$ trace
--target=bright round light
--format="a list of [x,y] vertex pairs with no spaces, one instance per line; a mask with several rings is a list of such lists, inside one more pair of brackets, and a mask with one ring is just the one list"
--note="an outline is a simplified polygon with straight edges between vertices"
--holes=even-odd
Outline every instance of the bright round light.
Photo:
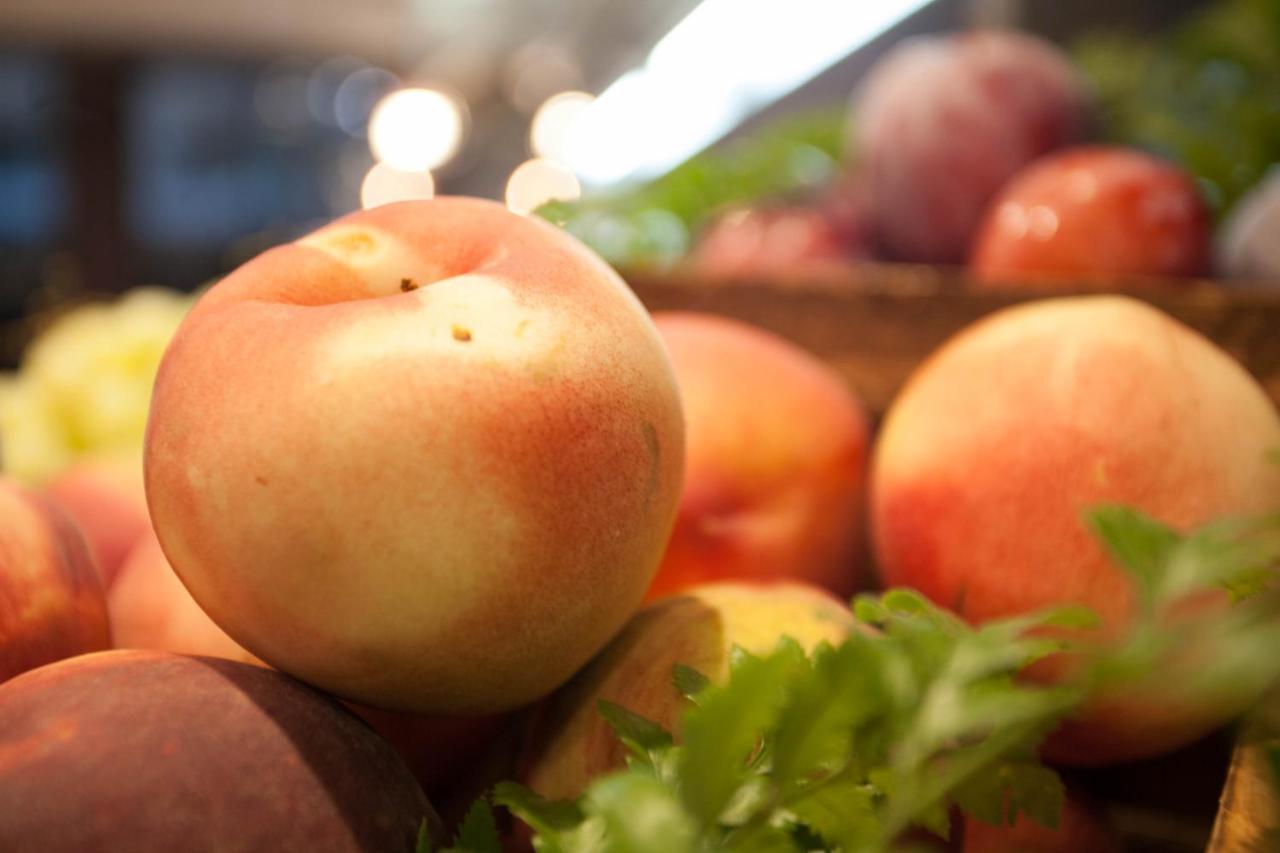
[[435,168],[447,162],[459,149],[465,129],[466,119],[463,105],[447,94],[433,89],[411,88],[393,92],[382,99],[374,109],[369,122],[369,139],[372,152],[379,161],[402,171],[418,171]]
[[532,153],[540,157],[565,160],[569,135],[577,118],[595,99],[594,95],[579,91],[567,91],[552,96],[539,107],[532,120],[529,140]]
[[366,174],[361,184],[360,194],[362,207],[366,209],[400,201],[431,198],[434,194],[434,180],[431,173],[425,170],[409,171],[398,170],[380,162],[373,165]]
[[506,203],[509,209],[522,215],[530,213],[544,203],[555,200],[566,201],[578,198],[581,194],[581,188],[578,180],[572,172],[562,164],[542,158],[535,158],[526,161],[516,168],[509,178],[506,189]]

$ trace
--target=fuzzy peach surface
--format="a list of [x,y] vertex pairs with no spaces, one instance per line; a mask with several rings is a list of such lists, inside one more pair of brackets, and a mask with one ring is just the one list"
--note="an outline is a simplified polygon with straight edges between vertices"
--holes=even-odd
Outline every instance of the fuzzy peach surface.
[[684,423],[664,348],[639,302],[607,266],[565,233],[482,200],[439,198],[359,212],[248,263],[209,291],[185,321],[161,364],[148,427],[145,479],[154,523],[166,555],[195,598],[232,637],[270,664],[356,701],[423,712],[491,712],[517,706],[554,688],[585,662],[634,612],[659,560],[672,522],[682,469]]
[[838,374],[816,357],[784,339],[762,329],[730,319],[688,312],[663,312],[654,317],[675,367],[687,424],[685,480],[675,528],[662,565],[650,591],[651,598],[714,580],[790,579],[811,582],[847,597],[855,588],[869,438],[866,414]]
[[105,586],[109,589],[133,548],[151,529],[144,491],[141,460],[136,454],[127,454],[120,457],[110,457],[80,462],[67,468],[45,486],[45,493],[63,508],[83,531]]
[[1005,311],[970,328],[940,350],[917,372],[891,409],[879,438],[873,470],[873,520],[879,564],[887,584],[909,584],[972,620],[982,621],[1064,602],[1087,603],[1114,626],[1128,617],[1132,585],[1083,524],[1083,512],[1100,503],[1130,504],[1174,527],[1187,528],[1225,515],[1257,513],[1280,508],[1280,466],[1268,464],[1266,454],[1280,446],[1280,417],[1260,387],[1238,364],[1199,335],[1142,303],[1117,296],[1043,301]]

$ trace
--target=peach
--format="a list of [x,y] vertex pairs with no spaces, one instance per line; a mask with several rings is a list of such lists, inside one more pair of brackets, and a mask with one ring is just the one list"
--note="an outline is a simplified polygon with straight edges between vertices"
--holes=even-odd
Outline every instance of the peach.
[[197,604],[170,566],[154,533],[148,532],[129,555],[107,597],[115,649],[145,649],[184,654],[209,656],[261,665],[259,660],[228,636]]
[[7,480],[0,480],[0,682],[31,668],[69,657],[110,647],[110,634],[103,589],[82,534],[52,502]]
[[554,689],[588,660],[634,613],[657,567],[674,518],[683,460],[683,426],[675,380],[660,340],[640,302],[608,266],[562,230],[478,199],[438,198],[360,211],[251,261],[211,288],[187,317],[161,362],[146,438],[145,471],[149,506],[164,553],[202,608],[241,645],[272,665],[356,702],[427,713],[492,713],[520,706]]
[[594,778],[623,766],[625,751],[612,730],[597,712],[598,699],[609,700],[658,723],[678,735],[679,721],[687,701],[672,684],[673,667],[677,664],[689,665],[717,683],[728,678],[729,657],[734,645],[756,654],[770,653],[785,634],[810,651],[824,641],[837,645],[853,630],[854,618],[848,608],[823,590],[801,583],[756,584],[727,582],[704,585],[652,604],[638,614],[605,650],[540,709],[532,726],[521,762],[525,783],[541,795],[553,799],[577,797]]
[[[1280,466],[1268,464],[1265,455],[1280,446],[1280,417],[1260,386],[1240,365],[1204,338],[1155,309],[1126,297],[1096,296],[1039,301],[998,312],[964,331],[941,348],[910,379],[886,417],[874,456],[872,480],[872,530],[878,564],[886,584],[911,586],[975,623],[1069,602],[1087,605],[1097,611],[1111,636],[1123,630],[1135,608],[1132,582],[1083,524],[1083,512],[1100,503],[1126,503],[1176,528],[1188,528],[1225,515],[1262,513],[1280,508]],[[1078,721],[1081,747],[1055,753],[1055,758],[1076,763],[1101,763],[1158,754],[1188,742],[1240,710],[1224,697],[1150,697],[1143,702],[1130,698],[1123,709]]]
[[46,484],[45,491],[78,525],[83,532],[108,590],[133,547],[151,528],[144,490],[141,459],[131,456],[101,458],[72,465]]
[[329,698],[278,672],[224,660],[135,651],[111,651],[77,657],[31,671],[0,686],[0,849],[48,851],[259,850],[412,851],[422,820],[438,825],[428,800],[393,751],[371,730]]
[[852,593],[856,580],[868,439],[867,415],[841,378],[817,357],[767,331],[736,321],[704,314],[675,312],[655,314],[655,322],[672,358],[686,419],[686,471],[675,528],[649,595],[651,599],[711,580],[791,578],[821,585],[844,597]]

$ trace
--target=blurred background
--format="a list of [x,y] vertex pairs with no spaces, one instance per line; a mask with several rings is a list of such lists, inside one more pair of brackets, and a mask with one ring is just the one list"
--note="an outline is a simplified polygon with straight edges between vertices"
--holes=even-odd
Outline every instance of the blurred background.
[[[526,212],[545,200],[614,192],[659,178],[702,150],[726,145],[796,115],[820,116],[806,128],[804,156],[788,160],[815,180],[839,158],[842,111],[866,69],[891,45],[910,35],[987,24],[1022,27],[1074,50],[1094,32],[1150,40],[1210,6],[1276,8],[1274,0],[1221,3],[1119,0],[883,0],[879,2],[712,0],[288,0],[6,0],[0,3],[0,317],[11,320],[73,293],[114,293],[150,282],[189,291],[270,246],[341,214],[392,196],[439,193],[487,196]],[[647,246],[675,256],[689,246],[689,212],[658,207],[645,220]],[[1240,70],[1221,63],[1207,72],[1214,102],[1241,87]],[[1122,50],[1096,66],[1136,88]]]

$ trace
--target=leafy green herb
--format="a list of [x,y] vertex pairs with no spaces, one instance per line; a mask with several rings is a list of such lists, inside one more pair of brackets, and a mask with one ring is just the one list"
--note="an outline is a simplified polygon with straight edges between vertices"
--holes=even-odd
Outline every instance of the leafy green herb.
[[673,683],[677,691],[683,696],[696,702],[699,694],[709,686],[710,682],[708,678],[696,670],[683,664],[676,664],[673,670]]
[[[1174,659],[1187,660],[1188,650],[1210,655],[1212,666],[1190,666],[1177,680],[1194,688],[1255,693],[1280,677],[1280,594],[1272,583],[1280,564],[1280,516],[1213,523],[1185,535],[1128,508],[1107,506],[1090,511],[1085,521],[1133,578],[1143,605],[1127,642],[1101,648],[1079,632],[1099,624],[1090,612],[1074,606],[972,627],[908,589],[856,599],[853,612],[865,626],[837,646],[822,645],[809,656],[787,638],[765,657],[735,650],[726,682],[714,684],[687,666],[673,671],[673,689],[694,698],[683,713],[678,740],[657,724],[606,702],[599,709],[629,751],[628,767],[597,779],[577,802],[549,802],[517,784],[499,785],[492,798],[534,829],[535,848],[546,853],[744,851],[763,853],[821,850],[867,853],[896,850],[913,827],[946,837],[952,806],[990,824],[1012,824],[1021,814],[1045,826],[1057,826],[1063,795],[1062,780],[1035,758],[1042,739],[1096,689],[1140,683]],[[1066,651],[1083,661],[1069,682],[1047,687],[1019,678],[1028,663]],[[1221,588],[1241,591],[1233,607],[1178,607]],[[474,829],[484,844],[488,825],[477,816]]]

